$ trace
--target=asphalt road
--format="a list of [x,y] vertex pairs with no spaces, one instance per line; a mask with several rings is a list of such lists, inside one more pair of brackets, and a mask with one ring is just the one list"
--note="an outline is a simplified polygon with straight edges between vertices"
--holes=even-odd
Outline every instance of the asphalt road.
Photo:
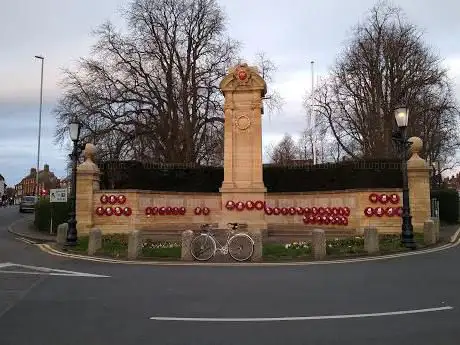
[[[48,255],[35,246],[18,240],[7,231],[7,226],[20,217],[17,208],[0,209],[0,345],[74,345],[179,344],[183,345],[260,344],[268,345],[313,344],[351,344],[355,345],[404,344],[456,344],[460,344],[460,246],[439,252],[387,260],[345,264],[278,267],[251,267],[155,266],[125,265],[80,261]],[[71,271],[76,275],[51,275],[23,265]],[[199,318],[199,320],[158,320],[151,317]],[[413,313],[424,308],[454,308],[428,312]],[[321,319],[288,319],[295,317],[310,317],[327,316]],[[77,273],[102,275],[110,277],[85,277]],[[216,322],[218,318],[234,318],[241,319]],[[400,315],[394,313],[401,311],[411,311]],[[342,318],[353,313],[353,318]]]

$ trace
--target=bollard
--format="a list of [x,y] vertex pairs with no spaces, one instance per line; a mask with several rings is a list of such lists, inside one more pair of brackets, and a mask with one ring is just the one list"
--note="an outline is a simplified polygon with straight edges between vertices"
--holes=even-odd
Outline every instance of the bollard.
[[255,229],[250,231],[248,235],[253,239],[254,243],[254,250],[252,255],[250,259],[250,261],[255,262],[261,262],[263,259],[263,232],[260,230]]
[[128,246],[128,258],[129,260],[133,260],[137,259],[140,253],[141,247],[141,234],[139,230],[134,230],[129,233]]
[[431,221],[432,219],[434,223],[435,232],[436,236],[436,244],[439,240],[439,237],[440,233],[439,235],[440,228],[439,217],[431,217]]
[[424,232],[424,241],[425,245],[432,245],[436,243],[436,234],[435,223],[432,219],[424,221],[424,226],[423,228]]
[[61,223],[63,224],[59,224],[57,228],[56,243],[62,245],[66,244],[67,240],[68,228],[68,223]]
[[194,237],[194,234],[192,230],[187,230],[182,232],[181,241],[181,260],[184,261],[193,261],[194,259],[191,253],[191,244]]
[[102,233],[100,229],[95,228],[90,230],[89,234],[88,251],[88,255],[92,256],[93,255],[102,247]]
[[325,258],[326,254],[326,236],[324,230],[318,229],[314,229],[312,233],[312,251],[314,260],[321,260]]
[[364,228],[364,250],[369,254],[375,254],[379,252],[379,238],[377,229],[374,227],[366,227],[368,228]]

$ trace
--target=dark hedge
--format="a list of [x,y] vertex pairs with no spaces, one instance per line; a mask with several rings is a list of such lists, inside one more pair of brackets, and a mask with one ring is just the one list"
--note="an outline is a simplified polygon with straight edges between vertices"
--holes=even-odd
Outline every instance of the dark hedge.
[[459,219],[459,199],[458,192],[453,189],[440,189],[436,190],[431,190],[431,198],[435,198],[439,200],[439,217],[441,221],[448,223],[457,223]]
[[[399,162],[394,160],[364,160],[362,161],[350,161],[334,164],[281,166],[273,165],[264,165],[263,172],[264,181],[268,192],[299,192],[337,190],[365,188],[402,188],[402,177]],[[218,192],[224,177],[223,167],[212,167],[188,165],[159,165],[130,161],[114,161],[100,163],[101,174],[101,189],[131,189],[188,192]]]
[[35,208],[35,218],[34,223],[36,227],[39,231],[48,232],[50,231],[51,219],[51,214],[52,211],[53,216],[53,232],[57,232],[57,227],[59,224],[67,222],[69,218],[70,204],[70,200],[66,203],[50,203],[49,196],[41,197]]

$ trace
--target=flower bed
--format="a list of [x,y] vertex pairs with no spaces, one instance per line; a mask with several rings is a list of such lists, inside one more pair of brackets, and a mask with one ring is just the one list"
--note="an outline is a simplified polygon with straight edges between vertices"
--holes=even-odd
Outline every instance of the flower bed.
[[[310,242],[294,242],[287,244],[264,244],[263,249],[263,257],[264,261],[302,261],[311,260],[312,249]],[[364,238],[360,236],[342,239],[336,238],[326,240],[326,252],[328,258],[333,259],[354,256],[360,256],[367,255],[364,249]],[[149,239],[145,239],[142,243],[141,253],[139,259],[172,260],[179,260],[181,256],[181,247],[180,243],[174,242],[156,241]],[[102,239],[102,248],[95,254],[97,255],[123,259],[127,257],[128,241],[128,235],[124,234],[113,234],[111,235],[104,235]],[[381,235],[379,239],[380,254],[387,254],[408,250],[401,245],[399,235]],[[83,253],[87,253],[88,243],[88,237],[83,236],[78,239],[78,244],[72,251]],[[423,234],[414,234],[418,249],[425,246],[423,242]]]
[[[295,242],[288,244],[265,244],[263,248],[264,261],[285,261],[292,260],[303,261],[311,259],[311,244],[308,242]],[[326,248],[327,258],[332,259],[354,256],[362,256],[367,255],[364,249],[364,237],[360,236],[341,239],[338,238],[326,240]],[[409,250],[402,246],[399,235],[380,235],[379,240],[379,248],[381,254],[386,254],[399,252]],[[425,247],[423,240],[423,234],[417,234],[413,235],[419,249]]]
[[[176,260],[181,258],[181,247],[179,243],[154,241],[150,239],[144,239],[141,246],[141,251],[139,259],[163,259]],[[124,259],[127,257],[128,247],[128,234],[113,234],[111,235],[104,235],[102,238],[102,245],[101,249],[97,251],[96,255]],[[86,253],[88,248],[88,243],[89,239],[88,236],[83,236],[78,239],[77,246],[72,250],[81,253]]]

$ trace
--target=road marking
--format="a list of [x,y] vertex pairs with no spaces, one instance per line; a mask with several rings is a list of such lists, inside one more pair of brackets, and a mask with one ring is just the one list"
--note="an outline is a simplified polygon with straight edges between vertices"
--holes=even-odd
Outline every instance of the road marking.
[[[6,263],[4,264],[0,264],[0,269],[0,274],[13,274],[36,275],[64,276],[82,277],[99,278],[106,278],[111,276],[92,274],[65,270],[46,268],[47,267],[25,265],[10,263]],[[30,271],[8,270],[1,270],[1,268],[9,267],[26,269]]]
[[7,262],[5,263],[0,263],[0,269],[4,267],[9,267],[14,265],[14,264]]
[[451,242],[455,242],[457,238],[457,237],[460,233],[460,228],[453,234],[455,235],[451,236]]
[[414,314],[433,312],[452,310],[454,308],[450,306],[446,306],[444,307],[431,308],[425,309],[421,309],[379,313],[357,314],[331,315],[316,316],[296,317],[261,318],[192,318],[170,317],[150,317],[149,320],[162,321],[174,321],[197,322],[268,322],[291,321],[323,320],[336,319],[365,318],[373,317],[392,316]]
[[21,237],[15,237],[15,239],[26,243],[29,244],[33,244],[33,245],[37,244],[37,243],[31,240]]
[[410,256],[426,254],[442,251],[459,246],[460,244],[460,238],[454,243],[450,243],[434,248],[425,249],[409,252],[385,255],[373,257],[365,257],[349,259],[303,262],[286,262],[238,263],[213,263],[179,262],[138,261],[128,260],[121,260],[106,258],[89,257],[85,255],[73,254],[60,251],[53,248],[47,244],[36,244],[41,250],[51,255],[88,261],[104,263],[135,265],[171,266],[184,266],[207,267],[213,266],[216,267],[229,267],[233,266],[244,267],[264,267],[287,266],[302,266],[319,265],[342,264],[355,263],[371,261],[385,260]]

